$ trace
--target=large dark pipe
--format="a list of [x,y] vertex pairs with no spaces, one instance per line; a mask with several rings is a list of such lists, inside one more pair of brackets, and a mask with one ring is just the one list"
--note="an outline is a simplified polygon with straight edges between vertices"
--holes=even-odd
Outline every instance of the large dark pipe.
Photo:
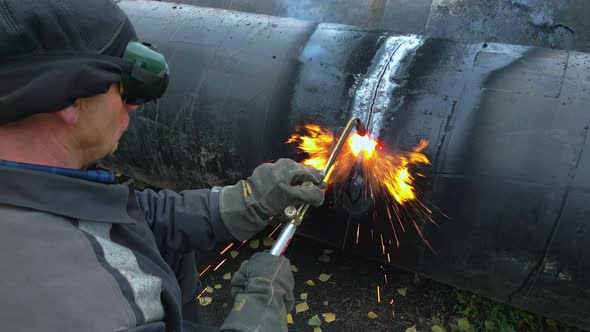
[[[285,156],[298,158],[294,147],[283,144],[299,124],[312,122],[338,133],[353,115],[367,121],[372,132],[392,149],[409,150],[425,137],[430,143],[425,152],[433,162],[420,186],[423,199],[434,204],[451,219],[434,214],[439,227],[425,222],[421,227],[433,250],[408,230],[400,235],[401,247],[388,249],[392,264],[485,296],[590,329],[590,225],[586,219],[590,211],[590,158],[587,139],[590,115],[586,109],[590,102],[590,55],[581,53],[501,44],[462,44],[449,41],[371,31],[349,26],[310,23],[289,19],[154,2],[132,1],[119,4],[131,18],[142,40],[157,44],[169,60],[171,71],[170,89],[159,103],[147,105],[134,113],[131,126],[116,155],[103,163],[107,166],[157,186],[177,189],[227,184],[249,175],[259,163]],[[371,240],[371,234],[390,236],[390,226],[384,215],[373,216],[372,208],[351,182],[333,208],[315,209],[301,228],[304,234],[346,249],[361,251],[371,258],[382,243]],[[354,245],[357,226],[360,231],[359,245]]]

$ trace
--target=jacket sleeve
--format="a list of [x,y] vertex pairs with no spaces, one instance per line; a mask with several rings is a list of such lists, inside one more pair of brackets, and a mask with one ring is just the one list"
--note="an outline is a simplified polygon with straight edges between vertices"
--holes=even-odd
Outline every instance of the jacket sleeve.
[[179,193],[169,190],[163,190],[156,192],[150,189],[135,192],[137,200],[147,222],[155,237],[158,248],[164,257],[196,250],[204,252],[212,249],[216,242],[232,241],[233,238],[223,223],[219,211],[219,192],[206,189],[184,191]]

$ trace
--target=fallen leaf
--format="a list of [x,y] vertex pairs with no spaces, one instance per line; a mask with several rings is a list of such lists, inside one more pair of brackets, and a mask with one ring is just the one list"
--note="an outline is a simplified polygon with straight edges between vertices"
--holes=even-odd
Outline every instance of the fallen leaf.
[[225,280],[230,280],[232,277],[231,272],[227,272],[229,273],[224,274],[222,278]]
[[296,309],[296,313],[304,312],[308,310],[309,310],[309,306],[308,306],[307,302],[303,302],[298,304],[297,304],[295,308]]
[[330,323],[336,320],[336,315],[333,313],[322,313],[322,315],[324,319],[327,323]]
[[467,318],[460,318],[457,322],[457,326],[460,332],[470,332],[472,329],[470,324]]
[[397,291],[398,295],[399,293],[400,295],[405,297],[407,293],[407,288],[398,288]]
[[287,323],[290,324],[294,324],[293,318],[292,314],[288,314],[287,317]]
[[300,299],[303,300],[307,300],[308,295],[307,293],[303,293],[301,294],[300,295]]
[[222,287],[222,285],[220,284],[215,284],[214,287],[214,289],[221,289]]
[[367,315],[369,319],[374,319],[378,317],[378,315],[372,311],[370,311]]
[[554,320],[550,319],[546,319],[546,321],[545,321],[549,329],[549,331],[556,332],[558,331],[557,324],[558,323]]
[[409,328],[408,328],[404,331],[407,332],[417,332],[416,327],[414,326]]
[[316,314],[308,320],[308,325],[313,326],[321,326],[321,320],[317,314]]
[[326,263],[330,262],[330,256],[323,254],[319,256],[318,260],[321,262]]
[[272,247],[274,245],[275,241],[275,239],[267,237],[263,239],[263,245],[266,247]]
[[323,254],[325,255],[329,255],[334,253],[335,251],[332,249],[323,249]]
[[322,329],[319,327],[314,327],[314,328],[313,332],[322,332]]
[[212,302],[212,298],[210,297],[201,297],[197,300],[199,300],[199,304],[202,306],[206,306],[211,304]]
[[299,272],[298,268],[294,265],[291,265],[291,271],[294,272]]
[[249,243],[249,247],[253,249],[258,249],[260,245],[260,241],[257,239],[255,240],[251,240]]
[[330,279],[332,274],[321,274],[318,278],[321,282],[325,282],[329,280]]
[[445,332],[445,329],[439,326],[439,325],[435,325],[431,327],[431,331],[434,332]]
[[307,283],[306,284],[310,286],[315,286],[315,282],[313,280],[309,280],[305,282]]
[[237,251],[231,251],[230,254],[231,257],[235,259],[239,254],[239,252]]
[[213,287],[209,286],[207,287],[206,287],[205,291],[210,294],[213,293],[214,290]]

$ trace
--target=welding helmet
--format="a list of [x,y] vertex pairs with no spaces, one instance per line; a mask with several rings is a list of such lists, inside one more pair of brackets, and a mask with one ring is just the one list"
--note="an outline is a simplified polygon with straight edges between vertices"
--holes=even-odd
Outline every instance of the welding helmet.
[[113,84],[119,84],[123,100],[128,104],[137,105],[160,98],[168,86],[168,66],[163,55],[150,44],[140,42],[131,23],[126,15],[113,0],[1,0],[0,5],[0,25],[7,29],[0,29],[0,124],[12,122],[40,113],[55,112],[70,106],[78,99],[90,97],[107,92]]

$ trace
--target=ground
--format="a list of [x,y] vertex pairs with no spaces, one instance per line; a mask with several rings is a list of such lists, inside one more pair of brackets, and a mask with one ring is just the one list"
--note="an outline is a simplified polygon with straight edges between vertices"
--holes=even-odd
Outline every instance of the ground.
[[[491,331],[495,332],[524,331],[549,331],[572,332],[581,330],[501,304],[449,286],[403,271],[390,268],[385,269],[378,263],[342,252],[334,251],[303,237],[295,237],[286,254],[296,268],[294,275],[296,304],[307,303],[309,309],[298,313],[292,312],[293,324],[289,324],[289,331],[314,331],[313,323],[320,323],[320,331],[400,331],[404,332],[421,331]],[[222,256],[217,254],[225,248],[220,248],[216,255],[209,257],[198,265],[201,271],[212,265],[203,277],[203,281],[212,293],[205,291],[201,295],[203,319],[208,323],[219,325],[231,310],[232,299],[227,274],[236,271],[241,263],[255,252],[268,249],[261,238],[245,244],[238,251],[238,243]],[[335,314],[335,320],[328,323],[322,314]],[[226,257],[226,261],[216,272],[211,270]],[[330,275],[329,279],[323,283],[320,279],[321,274]],[[380,286],[381,302],[378,302],[377,290]],[[232,259],[231,251],[235,251],[239,254]],[[307,285],[310,279],[316,286]],[[387,273],[387,284],[384,280]]]

